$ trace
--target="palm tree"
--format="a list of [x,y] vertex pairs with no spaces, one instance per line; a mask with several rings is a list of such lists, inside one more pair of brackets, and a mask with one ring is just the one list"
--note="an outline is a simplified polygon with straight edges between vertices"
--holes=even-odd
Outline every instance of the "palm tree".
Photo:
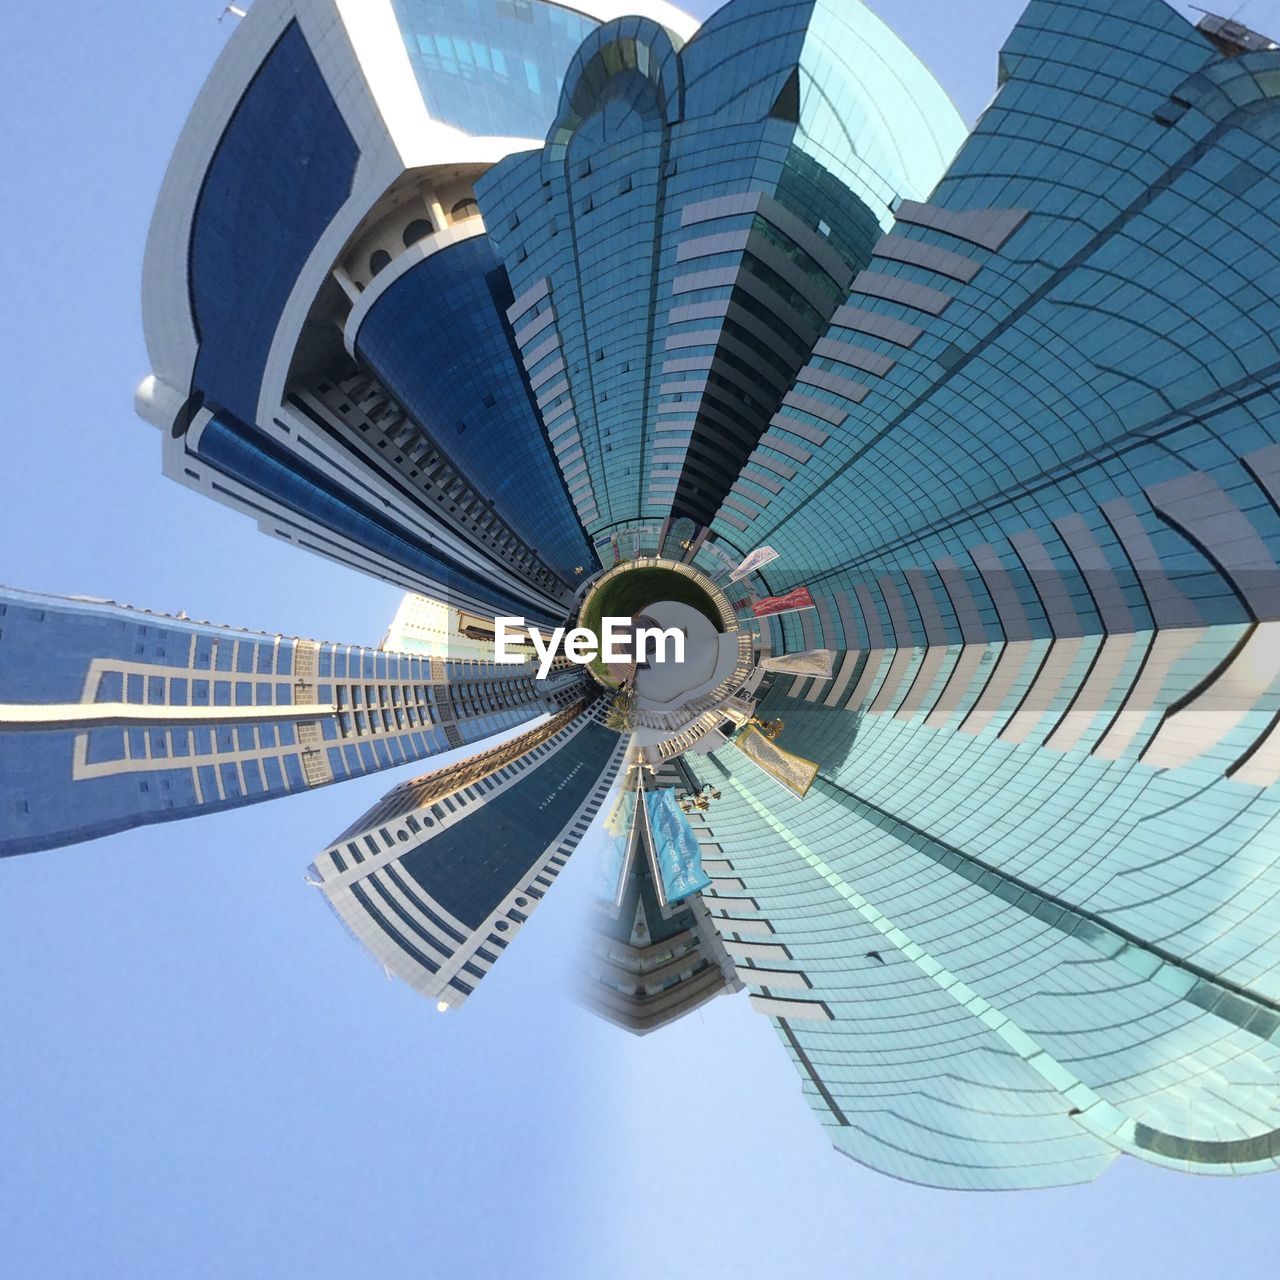
[[627,686],[616,693],[606,717],[606,725],[617,732],[622,733],[630,732],[634,726],[633,716],[634,710],[634,696]]

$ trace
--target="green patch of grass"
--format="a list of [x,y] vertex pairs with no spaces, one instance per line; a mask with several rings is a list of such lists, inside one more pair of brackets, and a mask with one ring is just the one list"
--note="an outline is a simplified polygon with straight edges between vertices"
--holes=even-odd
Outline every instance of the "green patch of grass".
[[[705,591],[684,575],[659,567],[633,569],[620,574],[590,595],[578,623],[599,638],[601,618],[606,617],[632,617],[658,601],[674,601],[694,608],[710,621],[718,633],[723,629],[715,604]],[[598,659],[591,663],[592,670],[603,683],[617,687],[603,663]]]
[[608,688],[615,689],[622,687],[620,682],[615,679],[609,671],[607,665],[599,658],[590,659],[588,665],[595,677]]
[[601,617],[632,617],[649,605],[666,600],[685,604],[697,610],[712,623],[718,633],[723,629],[714,602],[697,584],[685,576],[666,569],[653,567],[635,569],[619,575],[591,595],[579,624],[598,635]]

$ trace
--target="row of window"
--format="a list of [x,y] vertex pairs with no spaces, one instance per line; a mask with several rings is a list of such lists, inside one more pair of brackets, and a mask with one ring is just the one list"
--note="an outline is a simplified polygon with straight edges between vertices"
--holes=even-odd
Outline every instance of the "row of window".
[[[435,233],[436,229],[429,218],[416,218],[403,229],[402,236],[403,245],[407,248]],[[466,198],[456,203],[452,208],[450,215],[451,223],[480,215],[479,204],[473,198]],[[392,256],[387,250],[379,248],[369,256],[369,273],[374,277],[392,262]]]

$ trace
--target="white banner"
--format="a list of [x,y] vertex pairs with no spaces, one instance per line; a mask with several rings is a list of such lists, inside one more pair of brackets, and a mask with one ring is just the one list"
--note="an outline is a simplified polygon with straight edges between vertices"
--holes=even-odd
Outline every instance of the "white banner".
[[764,659],[758,664],[766,670],[829,679],[833,675],[834,651],[827,649],[816,649],[806,651],[781,654]]
[[748,554],[738,567],[730,576],[730,582],[736,582],[741,580],[765,565],[779,558],[779,553],[769,546],[763,546]]

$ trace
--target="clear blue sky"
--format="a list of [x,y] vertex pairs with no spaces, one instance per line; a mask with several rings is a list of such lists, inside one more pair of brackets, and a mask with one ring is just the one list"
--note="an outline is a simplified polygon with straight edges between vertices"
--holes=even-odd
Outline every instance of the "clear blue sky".
[[[565,999],[561,977],[588,866],[582,855],[471,1003],[447,1017],[366,960],[302,879],[309,858],[395,780],[385,777],[0,864],[0,1274],[7,1280],[414,1277],[890,1277],[1271,1276],[1277,1178],[1224,1181],[1175,1176],[1122,1162],[1093,1187],[1013,1197],[947,1195],[904,1186],[864,1171],[828,1149],[770,1026],[736,996],[640,1041],[591,1019]],[[146,369],[137,305],[140,258],[152,201],[187,108],[230,29],[216,22],[219,0],[48,0],[7,7],[0,79],[3,279],[4,503],[0,505],[0,582],[98,596],[274,631],[376,644],[399,593],[266,539],[250,522],[161,478],[158,435],[132,416],[131,389]],[[878,0],[874,7],[918,50],[970,120],[992,96],[997,48],[1022,5],[1009,0]],[[1250,0],[1240,15],[1260,29],[1280,32],[1278,0]]]

